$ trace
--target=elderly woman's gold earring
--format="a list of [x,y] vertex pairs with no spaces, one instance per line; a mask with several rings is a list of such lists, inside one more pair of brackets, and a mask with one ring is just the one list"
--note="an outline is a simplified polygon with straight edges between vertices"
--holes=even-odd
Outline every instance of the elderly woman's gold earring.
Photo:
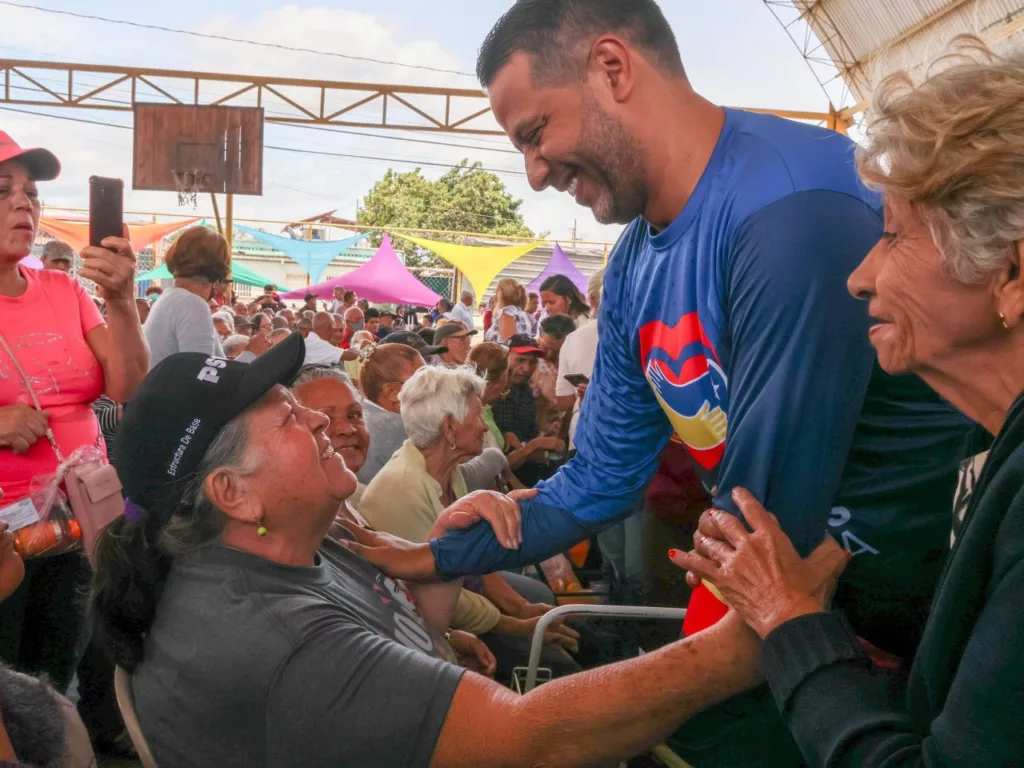
[[268,534],[268,530],[264,523],[264,519],[261,515],[258,525],[257,532],[258,537],[264,537]]
[[1009,326],[1003,313],[999,313],[999,318],[1002,324],[1002,325],[1005,330],[1010,330],[1010,326]]

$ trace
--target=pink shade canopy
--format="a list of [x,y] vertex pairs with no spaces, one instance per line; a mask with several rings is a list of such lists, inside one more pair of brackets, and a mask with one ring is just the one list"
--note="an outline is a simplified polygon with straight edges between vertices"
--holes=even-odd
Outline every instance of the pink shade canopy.
[[321,299],[332,299],[335,286],[354,291],[358,296],[372,303],[387,304],[402,304],[429,307],[434,305],[442,298],[427,287],[405,268],[395,252],[389,237],[385,233],[380,247],[372,259],[362,266],[342,276],[307,287],[282,294],[283,299],[302,299],[309,293]]

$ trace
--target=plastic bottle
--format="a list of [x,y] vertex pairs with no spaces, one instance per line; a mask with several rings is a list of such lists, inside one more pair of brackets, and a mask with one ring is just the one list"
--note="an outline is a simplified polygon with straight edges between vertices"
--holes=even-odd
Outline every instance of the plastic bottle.
[[24,558],[30,558],[45,554],[57,554],[62,551],[70,550],[82,537],[82,531],[78,521],[73,519],[64,523],[54,520],[40,522],[18,530],[14,535],[14,549]]

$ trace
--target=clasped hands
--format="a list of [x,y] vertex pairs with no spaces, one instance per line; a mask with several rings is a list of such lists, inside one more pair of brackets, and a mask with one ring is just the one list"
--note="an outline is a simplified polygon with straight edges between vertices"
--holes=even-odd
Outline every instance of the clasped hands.
[[828,610],[839,578],[851,557],[830,535],[806,558],[801,558],[775,518],[745,489],[737,488],[731,494],[748,526],[733,515],[713,508],[701,516],[692,552],[671,551],[670,558],[675,564],[687,570],[687,582],[694,588],[703,580],[714,586],[724,601],[763,639],[780,625],[799,616]]

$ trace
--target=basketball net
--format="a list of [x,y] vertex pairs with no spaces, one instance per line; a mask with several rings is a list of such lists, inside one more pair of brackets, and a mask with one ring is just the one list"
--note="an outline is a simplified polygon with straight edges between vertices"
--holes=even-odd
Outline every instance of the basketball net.
[[173,171],[178,197],[179,207],[190,207],[195,210],[198,204],[198,196],[203,187],[208,175],[200,169],[180,171]]

